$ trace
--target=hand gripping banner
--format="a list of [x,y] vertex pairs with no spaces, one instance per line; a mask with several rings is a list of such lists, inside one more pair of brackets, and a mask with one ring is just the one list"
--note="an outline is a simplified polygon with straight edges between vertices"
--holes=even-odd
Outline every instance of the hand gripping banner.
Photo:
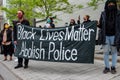
[[22,25],[18,25],[17,28],[17,37],[18,41],[17,48],[15,54],[15,56],[19,57],[32,59],[35,60],[45,61],[60,62],[64,62],[81,63],[94,63],[94,54],[95,46],[96,30],[96,26],[97,22],[96,21],[92,21],[86,24],[82,24],[70,27],[62,27],[51,29],[53,28],[38,28]]

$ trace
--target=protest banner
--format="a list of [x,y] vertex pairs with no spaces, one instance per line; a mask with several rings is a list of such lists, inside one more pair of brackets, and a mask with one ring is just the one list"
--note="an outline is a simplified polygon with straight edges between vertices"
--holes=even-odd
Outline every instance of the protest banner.
[[15,56],[20,57],[27,58],[35,60],[45,61],[60,62],[64,62],[81,63],[94,63],[94,54],[95,46],[96,30],[96,26],[97,22],[96,21],[92,21],[86,24],[82,24],[74,26],[68,27],[60,27],[52,29],[53,28],[38,28],[22,25],[18,25],[17,28],[17,35],[18,41],[17,48],[15,54]]

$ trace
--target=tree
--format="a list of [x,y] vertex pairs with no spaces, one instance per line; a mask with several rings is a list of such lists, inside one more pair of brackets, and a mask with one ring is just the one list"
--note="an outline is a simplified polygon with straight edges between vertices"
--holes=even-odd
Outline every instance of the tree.
[[6,0],[7,2],[7,3],[6,7],[2,7],[2,11],[3,9],[6,13],[7,19],[9,19],[11,21],[15,19],[16,19],[16,13],[18,10],[22,10],[25,12],[25,16],[29,21],[30,19],[31,24],[33,22],[33,18],[38,17],[39,17],[41,16],[37,14],[39,13],[34,12],[33,9],[34,5],[32,1],[35,1],[33,0]]
[[55,12],[61,11],[65,12],[72,13],[73,5],[72,5],[67,1],[69,0],[7,0],[7,7],[3,7],[2,10],[6,11],[7,17],[10,21],[15,19],[16,17],[15,18],[17,10],[22,9],[25,13],[27,15],[25,15],[27,19],[29,19],[32,24],[34,18],[47,18],[49,16],[53,16]]
[[88,6],[94,7],[94,9],[97,9],[98,7],[98,3],[102,1],[102,2],[106,0],[92,0],[86,4],[90,5]]
[[60,11],[70,13],[72,13],[72,11],[75,6],[76,5],[71,5],[68,0],[35,0],[36,7],[38,8],[41,15],[45,17],[53,16],[54,14],[55,13]]
[[[80,8],[84,7],[80,4],[81,5],[74,5],[70,4],[68,0],[6,0],[7,2],[7,7],[3,7],[2,10],[6,11],[7,16],[7,20],[8,19],[11,21],[17,18],[15,17],[16,15],[17,10],[21,9],[24,10],[24,11],[26,15],[25,15],[27,19],[29,19],[32,24],[34,18],[37,18],[44,19],[50,16],[55,16],[56,11],[57,12],[72,13],[74,8]],[[96,8],[98,1],[102,1],[100,0],[92,0],[87,4],[90,6],[95,6]]]
[[120,9],[120,0],[118,0],[118,9]]

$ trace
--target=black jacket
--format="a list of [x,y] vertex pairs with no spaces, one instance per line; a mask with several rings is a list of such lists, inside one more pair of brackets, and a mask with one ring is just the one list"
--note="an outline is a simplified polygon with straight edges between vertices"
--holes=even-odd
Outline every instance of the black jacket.
[[[106,19],[105,21],[106,17],[106,13],[104,11],[101,13],[100,22],[99,20],[100,24],[97,26],[101,29],[100,30],[98,37],[98,44],[106,45],[105,44],[106,37],[104,36],[106,36],[105,33]],[[115,31],[116,31],[115,36],[114,45],[117,46],[119,45],[117,44],[120,44],[119,38],[120,34],[120,12],[118,10],[116,17],[116,21],[115,24],[116,22]],[[118,41],[119,41],[119,42],[118,43]]]
[[[9,29],[7,31],[6,29],[7,37],[7,42],[12,41],[12,31],[13,30]],[[0,34],[1,42],[3,41],[3,37],[4,31],[3,29]]]

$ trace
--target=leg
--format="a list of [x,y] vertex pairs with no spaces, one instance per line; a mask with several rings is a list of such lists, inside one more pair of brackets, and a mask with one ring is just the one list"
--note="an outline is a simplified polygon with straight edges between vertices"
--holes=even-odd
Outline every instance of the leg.
[[22,65],[23,62],[23,58],[18,57],[18,65]]
[[10,62],[12,60],[13,50],[12,45],[9,45],[9,50],[10,60],[9,58]]
[[9,55],[10,53],[10,59],[9,59],[11,62],[12,58],[12,53],[10,51]]
[[15,68],[15,69],[23,67],[22,62],[23,62],[23,58],[18,57],[18,64]]
[[5,53],[4,55],[4,61],[8,60],[7,59],[7,55]]
[[106,68],[110,68],[109,65],[109,52],[105,52],[104,55],[104,63]]
[[114,45],[113,47],[114,41],[114,36],[112,36],[111,39],[111,50],[112,56],[112,60],[111,73],[114,74],[118,71],[116,71],[117,57],[117,49]]
[[26,59],[25,57],[24,66],[25,64],[24,68],[28,68],[29,59]]
[[112,66],[115,67],[117,63],[117,52],[116,47],[112,47]]
[[7,46],[3,45],[3,49],[4,59],[5,62],[7,59],[7,54],[8,56],[7,51]]
[[117,52],[116,47],[113,47],[112,50],[113,50],[112,53],[112,64],[111,69],[111,73],[114,74],[117,72],[116,70],[117,58]]
[[107,74],[106,73],[110,72],[110,71],[109,67],[110,69],[109,62],[109,54],[110,44],[109,37],[106,37],[106,44],[104,46],[104,60],[105,68],[103,72],[103,73]]
[[105,67],[110,68],[109,65],[109,54],[110,44],[109,37],[106,37],[106,45],[104,45],[104,59]]

